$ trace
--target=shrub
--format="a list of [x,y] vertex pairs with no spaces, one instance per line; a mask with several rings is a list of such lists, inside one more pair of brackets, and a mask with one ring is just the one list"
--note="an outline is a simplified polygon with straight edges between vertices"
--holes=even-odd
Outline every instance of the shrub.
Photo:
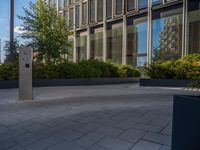
[[141,75],[140,71],[137,69],[136,69],[129,65],[120,65],[119,67],[121,74],[120,72],[122,78],[123,77],[140,77]]
[[9,63],[7,64],[0,64],[0,79],[3,80],[17,80],[18,78],[18,73],[19,75],[18,70],[18,63],[11,64]]
[[[34,63],[33,66],[33,79],[53,79],[58,78],[56,79],[63,78],[96,78],[115,77],[137,77],[141,76],[139,70],[134,68],[134,67],[127,65],[117,65],[110,62],[106,62],[94,60],[86,60],[81,62],[77,63],[68,62],[56,64],[52,64]],[[1,80],[5,80],[18,79],[18,64],[13,64],[15,65],[9,64],[2,64],[4,65],[0,65],[0,78]]]
[[181,58],[177,60],[168,61],[164,62],[155,62],[150,65],[146,67],[145,66],[145,71],[148,76],[152,78],[161,79],[159,78],[168,79],[200,79],[200,55],[198,54],[191,54],[193,55],[189,55],[183,58]]

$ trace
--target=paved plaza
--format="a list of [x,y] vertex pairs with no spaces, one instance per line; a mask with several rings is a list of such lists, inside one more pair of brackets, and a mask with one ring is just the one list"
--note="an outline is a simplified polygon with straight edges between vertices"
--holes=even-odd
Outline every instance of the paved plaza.
[[0,90],[0,150],[170,150],[171,140],[172,103],[174,94],[196,94],[181,88],[166,88],[144,87],[139,87],[138,84],[122,84],[120,85],[83,86],[73,87],[60,87],[34,88],[34,94],[35,100],[31,101],[17,101],[17,89],[4,90]]

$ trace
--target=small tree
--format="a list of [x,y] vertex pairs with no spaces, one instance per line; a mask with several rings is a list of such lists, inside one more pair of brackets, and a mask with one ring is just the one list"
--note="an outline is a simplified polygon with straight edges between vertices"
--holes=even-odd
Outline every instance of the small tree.
[[66,21],[63,16],[58,15],[57,11],[55,6],[49,5],[45,2],[42,0],[38,0],[35,4],[31,3],[29,5],[29,9],[24,8],[25,16],[19,16],[19,17],[23,22],[22,28],[23,34],[21,34],[21,37],[25,39],[29,39],[28,46],[32,46],[34,49],[35,56],[37,56],[36,60],[39,61],[44,61],[47,63],[54,63],[66,61],[64,56],[70,51],[71,47],[71,42],[69,41],[69,37],[72,33],[70,31],[70,27],[68,26]]
[[[14,63],[18,62],[19,50],[20,45],[18,40],[15,39],[13,46],[13,51],[14,59]],[[4,63],[10,63],[10,42],[8,41],[7,40],[4,47],[5,53],[5,58]]]

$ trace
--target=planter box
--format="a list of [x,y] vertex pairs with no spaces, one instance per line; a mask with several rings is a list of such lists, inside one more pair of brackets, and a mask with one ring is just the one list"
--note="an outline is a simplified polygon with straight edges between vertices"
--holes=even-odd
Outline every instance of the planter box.
[[172,144],[172,150],[200,150],[200,97],[186,96],[174,96],[173,116],[173,121]]
[[188,87],[189,84],[191,84],[192,80],[183,80],[167,79],[148,79],[142,78],[144,79],[140,79],[139,84],[140,82],[140,86],[150,86],[165,87]]
[[[96,85],[114,84],[131,83],[137,83],[139,82],[139,78],[78,78],[76,79],[49,79],[33,80],[33,87],[43,87],[60,86],[73,86]],[[18,88],[18,81],[12,80],[0,80],[0,89],[5,89]]]

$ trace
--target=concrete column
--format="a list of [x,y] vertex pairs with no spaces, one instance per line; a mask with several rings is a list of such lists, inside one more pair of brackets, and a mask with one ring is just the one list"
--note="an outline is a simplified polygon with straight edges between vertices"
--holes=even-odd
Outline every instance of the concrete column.
[[122,64],[126,64],[126,56],[127,42],[127,20],[126,15],[123,15],[123,31],[122,46]]
[[76,48],[78,47],[76,47],[77,43],[76,36],[76,32],[75,30],[73,37],[73,62],[76,62],[77,52]]
[[189,39],[188,35],[189,31],[188,24],[188,0],[183,0],[183,30],[182,34],[183,32],[182,39],[182,57],[183,57],[188,54],[188,45]]
[[30,47],[20,47],[19,58],[19,100],[31,100],[33,99],[32,84],[32,65],[33,53],[33,49]]
[[87,57],[87,60],[91,59],[90,58],[90,26],[88,26],[87,29],[87,55],[86,53]]
[[147,36],[147,63],[150,64],[152,59],[152,0],[148,0],[148,22],[147,33],[148,31]]
[[[75,5],[73,6],[74,8],[74,12],[73,19],[74,17],[73,21],[74,19],[73,26],[74,35],[73,33],[74,38],[73,36],[74,43],[73,47],[74,45],[73,52],[73,62],[76,62],[76,58],[77,52],[76,47],[77,49],[76,44],[77,46],[76,35],[76,29],[75,22],[76,12]],[[70,11],[70,10],[69,9],[69,11]]]
[[106,14],[106,0],[103,0],[103,61],[107,61],[106,60],[107,55],[106,57],[107,50],[107,29]]

